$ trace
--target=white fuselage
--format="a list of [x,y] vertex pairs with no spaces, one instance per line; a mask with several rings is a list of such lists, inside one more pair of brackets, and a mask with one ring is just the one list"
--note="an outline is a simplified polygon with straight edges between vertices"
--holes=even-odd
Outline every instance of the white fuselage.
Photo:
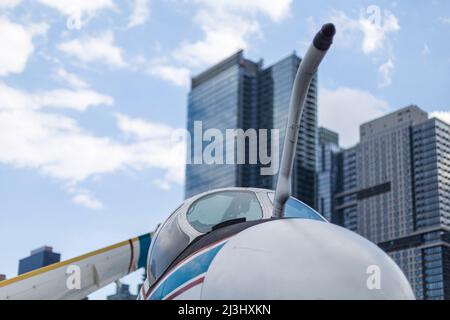
[[303,219],[281,219],[270,221],[253,226],[227,239],[223,239],[196,252],[176,265],[149,291],[144,286],[140,295],[140,299],[247,299],[252,300],[263,299],[414,299],[414,295],[407,280],[399,268],[390,257],[374,244],[360,236],[341,227],[325,222]]

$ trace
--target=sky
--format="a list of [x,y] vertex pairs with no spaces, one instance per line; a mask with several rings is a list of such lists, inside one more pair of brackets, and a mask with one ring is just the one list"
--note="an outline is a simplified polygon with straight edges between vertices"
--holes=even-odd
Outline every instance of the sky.
[[[365,1],[223,0],[70,0],[0,0],[0,272],[12,277],[17,274],[18,260],[37,247],[49,244],[66,259],[151,231],[183,200],[184,144],[171,138],[174,130],[185,127],[187,98],[191,77],[242,48],[247,58],[257,61],[262,58],[266,67],[294,52],[302,56],[316,31],[326,22],[334,22],[337,29],[335,43],[319,69],[319,124],[338,132],[344,148],[357,143],[359,124],[411,104],[415,104],[433,115],[450,122],[450,2],[442,0]],[[110,286],[91,297],[102,298],[115,290]],[[140,273],[123,280],[135,287]]]

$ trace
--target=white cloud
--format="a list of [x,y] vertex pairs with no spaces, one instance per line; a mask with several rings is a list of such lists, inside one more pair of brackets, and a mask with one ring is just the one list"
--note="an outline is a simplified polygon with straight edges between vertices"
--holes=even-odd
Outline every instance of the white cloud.
[[224,14],[215,16],[210,16],[208,11],[203,11],[198,14],[196,19],[198,23],[202,25],[202,29],[204,33],[204,39],[194,42],[184,42],[174,53],[174,57],[178,60],[192,66],[199,66],[203,64],[212,64],[233,53],[239,49],[244,49],[248,48],[248,41],[251,36],[260,31],[259,25],[257,21],[244,19],[235,15]]
[[75,88],[86,88],[90,86],[83,80],[76,75],[71,73],[67,71],[63,68],[58,68],[55,72],[55,76],[60,79],[67,83],[71,86]]
[[54,9],[58,11],[63,15],[68,17],[66,24],[67,24],[68,29],[78,29],[82,27],[92,18],[100,11],[108,9],[111,10],[118,10],[113,0],[74,0],[70,1],[56,0],[38,0],[41,4],[49,7]]
[[37,0],[42,4],[50,7],[56,10],[65,15],[91,15],[100,10],[107,9],[115,9],[114,1],[110,0],[74,0],[70,1],[52,0]]
[[[391,36],[400,31],[400,25],[396,16],[388,10],[382,11],[378,6],[372,5],[361,11],[359,16],[353,18],[348,16],[344,11],[338,10],[333,10],[329,15],[329,20],[335,24],[337,30],[335,42],[338,45],[352,48],[356,45],[361,52],[366,55],[372,55],[377,54],[377,58],[372,61],[388,60],[386,62],[378,66],[378,70],[384,80],[379,84],[379,88],[388,86],[393,82],[391,81],[394,68],[394,57],[392,47]],[[310,17],[308,23],[311,27],[316,25],[315,21]]]
[[319,93],[319,125],[335,131],[340,134],[340,142],[343,147],[348,147],[358,142],[360,124],[373,119],[382,115],[388,111],[388,106],[387,102],[374,96],[369,92],[353,88],[340,87],[335,90],[331,90],[324,88],[320,88]]
[[356,42],[361,43],[360,46],[363,53],[368,54],[373,53],[385,47],[385,43],[389,34],[397,32],[400,28],[398,20],[394,14],[387,10],[384,11],[384,15],[380,14],[379,19],[375,19],[371,16],[367,16],[363,11],[358,18],[353,19],[349,17],[342,11],[334,10],[330,16],[330,20],[335,24],[338,31],[336,35],[336,43],[340,43],[346,45],[350,45]]
[[228,11],[232,11],[236,13],[255,14],[260,12],[268,16],[272,20],[277,22],[284,18],[288,15],[292,1],[293,0],[280,0],[276,1],[270,0],[196,0],[194,1],[205,6],[209,8],[216,7],[220,12]]
[[[260,35],[261,31],[258,16],[266,17],[275,23],[288,16],[292,0],[281,0],[277,2],[270,0],[195,0],[193,2],[196,7],[196,13],[193,19],[203,32],[203,38],[197,41],[183,41],[172,53],[169,57],[158,58],[150,60],[140,59],[144,61],[136,60],[133,65],[138,65],[150,75],[169,82],[178,86],[189,86],[191,72],[190,67],[198,67],[203,65],[212,64],[240,49],[247,49],[250,37]],[[184,66],[179,66],[180,62]]]
[[[174,183],[182,183],[183,179],[185,152],[185,143],[172,141],[168,135],[170,128],[160,124],[155,124],[139,119],[132,119],[122,115],[117,117],[119,129],[132,138],[126,142],[108,137],[97,136],[80,127],[74,119],[66,115],[56,113],[57,109],[45,109],[44,107],[55,107],[74,108],[81,111],[90,106],[105,104],[106,101],[90,94],[86,95],[84,91],[71,91],[59,89],[35,93],[29,93],[15,89],[0,83],[0,163],[20,168],[32,168],[47,176],[75,186],[90,178],[100,175],[128,169],[141,170],[148,168],[162,169],[164,173],[158,184],[163,188]],[[73,200],[79,203],[96,206],[93,196],[88,197],[77,192]],[[77,104],[70,100],[83,101]]]
[[364,19],[360,18],[359,22],[362,30],[364,34],[364,38],[362,46],[363,52],[368,53],[374,52],[375,50],[383,48],[387,33],[397,32],[400,28],[398,21],[395,15],[386,10],[383,19],[383,16],[380,24],[374,23],[368,19]]
[[0,38],[2,42],[2,48],[0,51],[0,76],[4,76],[13,73],[20,73],[25,69],[27,62],[34,50],[33,42],[32,41],[34,36],[46,34],[48,27],[46,23],[34,24],[28,26],[24,26],[10,21],[0,16]]
[[72,197],[72,201],[76,204],[83,206],[89,209],[96,210],[104,209],[103,208],[104,206],[102,202],[97,199],[87,191],[83,190],[81,192],[77,194]]
[[268,0],[196,0],[198,7],[194,20],[200,27],[204,34],[203,39],[192,42],[183,42],[180,47],[176,49],[173,55],[178,61],[194,66],[198,66],[204,64],[212,64],[238,50],[248,48],[249,39],[254,36],[260,34],[260,25],[257,19],[257,14],[261,14],[276,22],[287,16],[292,2],[291,0],[274,1]]
[[188,86],[190,79],[190,70],[186,68],[182,67],[178,67],[172,66],[162,61],[154,61],[150,62],[147,69],[147,73],[153,76],[155,76],[171,83],[178,86]]
[[10,9],[15,7],[22,1],[20,0],[0,0],[0,9]]
[[446,24],[450,24],[450,17],[442,16],[443,17],[439,17],[438,20],[442,23]]
[[435,117],[445,122],[450,125],[450,111],[435,111],[431,113],[431,117]]
[[122,114],[117,113],[116,116],[118,128],[127,136],[133,138],[133,143],[128,146],[128,152],[133,156],[129,164],[136,169],[148,167],[155,167],[165,169],[165,173],[163,178],[152,181],[159,187],[166,190],[170,189],[172,184],[183,184],[186,154],[186,142],[178,137],[179,130],[164,124],[151,122],[137,118],[132,118]]
[[427,44],[424,44],[422,51],[421,50],[421,55],[425,57],[430,55],[431,52]]
[[123,57],[123,50],[114,44],[114,37],[112,32],[106,32],[96,37],[87,36],[62,43],[58,46],[58,49],[67,54],[73,56],[86,63],[91,62],[101,62],[117,68],[126,67],[127,65]]
[[25,27],[32,37],[37,36],[45,36],[50,26],[46,23],[44,22],[40,22],[42,23],[33,23],[26,26]]
[[386,87],[392,84],[392,73],[394,68],[394,64],[392,60],[393,59],[388,59],[385,63],[379,66],[379,69],[378,69],[381,74],[383,79],[381,83],[379,85],[380,88]]
[[152,139],[170,138],[174,130],[173,128],[165,124],[159,123],[153,123],[140,119],[131,118],[123,114],[117,113],[115,115],[117,121],[117,125],[121,132],[128,136],[139,140]]
[[19,90],[10,87],[0,82],[0,110],[36,110],[44,108],[67,108],[79,111],[83,111],[92,106],[105,105],[112,105],[113,101],[111,97],[92,90],[82,89],[77,90],[59,89],[44,91],[39,91],[31,94],[25,93]]
[[87,178],[94,169],[100,167],[100,161],[104,161],[102,168],[105,172],[114,165],[114,159],[107,155],[106,149],[113,154],[114,146],[110,144],[109,140],[104,138],[100,139],[84,132],[77,125],[74,119],[58,114],[41,111],[42,106],[35,103],[43,100],[40,96],[49,94],[40,94],[37,99],[33,95],[14,89],[2,84],[0,88],[0,161],[18,167],[29,167],[38,169],[43,173],[55,178],[76,181],[80,181]]
[[81,89],[73,91],[74,90],[60,89],[59,89],[37,93],[32,97],[36,105],[41,107],[60,108],[70,108],[79,111],[83,111],[92,106],[103,105],[113,105],[113,99],[109,96],[97,92],[92,90]]
[[133,3],[133,10],[128,23],[128,28],[131,28],[144,23],[147,21],[150,14],[150,1],[148,0],[134,0]]

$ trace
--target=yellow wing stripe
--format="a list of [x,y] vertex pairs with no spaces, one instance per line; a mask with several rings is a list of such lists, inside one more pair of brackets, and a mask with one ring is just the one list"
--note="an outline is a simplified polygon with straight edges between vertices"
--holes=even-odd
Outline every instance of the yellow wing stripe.
[[[13,283],[50,271],[54,270],[61,267],[66,266],[87,258],[103,253],[125,246],[129,246],[129,239],[116,244],[85,254],[68,260],[57,263],[38,269],[29,272],[10,279],[5,280],[0,282],[0,288],[4,287]],[[134,242],[139,241],[139,238],[132,238],[131,241]]]

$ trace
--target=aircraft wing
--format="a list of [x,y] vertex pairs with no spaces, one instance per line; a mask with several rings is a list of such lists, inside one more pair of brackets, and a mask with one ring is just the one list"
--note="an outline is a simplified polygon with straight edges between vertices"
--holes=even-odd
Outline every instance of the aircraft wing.
[[153,232],[115,244],[77,257],[41,268],[0,282],[0,300],[81,300],[93,292],[105,286],[146,265],[148,251]]

